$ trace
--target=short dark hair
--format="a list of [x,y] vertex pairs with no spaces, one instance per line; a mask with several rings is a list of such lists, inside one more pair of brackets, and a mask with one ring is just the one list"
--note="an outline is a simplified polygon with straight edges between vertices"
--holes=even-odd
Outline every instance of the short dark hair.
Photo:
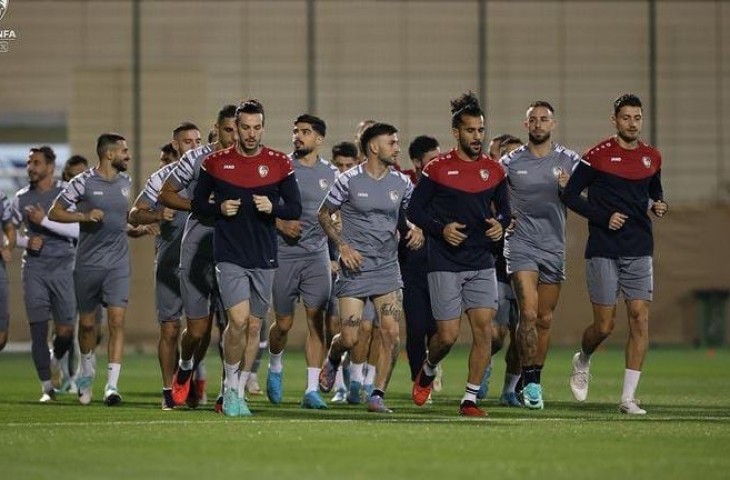
[[544,100],[536,100],[538,101],[534,101],[529,105],[528,110],[533,108],[540,107],[546,108],[546,109],[550,111],[551,114],[555,114],[555,110],[552,105],[548,102]]
[[389,124],[381,123],[377,122],[372,125],[363,131],[360,141],[361,150],[367,157],[367,147],[370,141],[375,138],[382,135],[391,135],[397,133],[398,131],[395,127]]
[[183,122],[173,130],[173,137],[177,136],[178,134],[182,132],[194,130],[199,131],[199,128],[194,124],[190,122]]
[[87,169],[89,165],[88,160],[84,157],[80,155],[73,155],[65,162],[64,167],[62,174],[62,179],[67,182],[72,178],[70,173],[70,169],[78,165],[84,165]]
[[501,146],[507,139],[514,138],[511,134],[505,133],[494,137],[490,139],[490,142],[496,142]]
[[320,118],[310,114],[303,114],[296,118],[294,122],[295,126],[298,123],[306,123],[312,126],[312,129],[323,137],[327,136],[326,135],[326,123]]
[[613,104],[614,108],[614,115],[617,115],[620,110],[625,106],[628,106],[642,108],[642,103],[638,96],[631,93],[623,94],[616,99]]
[[332,159],[333,159],[339,156],[347,157],[351,157],[357,159],[358,155],[358,151],[357,147],[353,142],[344,141],[337,144],[332,147]]
[[124,137],[116,133],[103,133],[98,137],[96,145],[96,151],[100,160],[106,152],[108,150],[113,146],[116,146],[116,143],[120,141],[127,141]]
[[174,148],[171,142],[164,144],[160,149],[161,153],[165,154],[166,155],[170,155],[174,158],[178,158],[178,152]]
[[30,153],[33,154],[40,153],[44,157],[46,164],[55,163],[56,157],[55,153],[51,147],[47,145],[42,146],[30,148]]
[[457,128],[462,124],[461,120],[463,115],[478,117],[485,115],[481,107],[478,99],[472,91],[469,91],[450,101],[452,117],[452,128]]
[[508,137],[503,140],[500,144],[500,156],[504,156],[506,154],[506,150],[509,145],[518,144],[521,146],[524,144],[520,138],[509,135]]
[[[211,129],[208,134],[207,139],[207,143],[213,143],[214,140],[217,140],[218,136],[218,133],[216,129]],[[233,118],[231,117],[223,117],[226,118]]]
[[426,135],[422,135],[417,137],[413,140],[409,146],[408,152],[411,159],[416,159],[420,161],[426,153],[435,149],[439,147],[439,142],[434,138]]
[[217,122],[218,124],[222,123],[224,119],[229,118],[235,118],[237,111],[237,106],[229,104],[223,107],[219,112],[217,118]]
[[262,124],[265,120],[265,114],[263,105],[256,99],[247,99],[239,104],[235,112],[236,123],[238,122],[238,118],[241,113],[252,114],[262,114]]

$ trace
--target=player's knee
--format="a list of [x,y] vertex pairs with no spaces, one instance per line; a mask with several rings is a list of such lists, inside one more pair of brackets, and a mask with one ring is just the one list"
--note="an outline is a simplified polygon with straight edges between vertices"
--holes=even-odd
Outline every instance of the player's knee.
[[610,335],[615,327],[615,323],[613,319],[605,320],[597,322],[595,326],[601,336],[606,337]]
[[538,319],[537,311],[532,309],[524,309],[520,311],[520,316],[519,320],[521,324],[528,325],[534,325],[537,323]]
[[538,316],[536,323],[537,328],[544,330],[549,330],[553,319],[553,312]]
[[282,333],[286,333],[292,328],[293,324],[293,316],[286,316],[282,317],[276,317],[276,325]]
[[643,334],[648,333],[648,312],[631,312],[628,319],[630,332],[634,334]]
[[348,350],[353,349],[358,342],[358,337],[357,332],[353,332],[348,329],[344,329],[339,335],[339,339],[341,346]]

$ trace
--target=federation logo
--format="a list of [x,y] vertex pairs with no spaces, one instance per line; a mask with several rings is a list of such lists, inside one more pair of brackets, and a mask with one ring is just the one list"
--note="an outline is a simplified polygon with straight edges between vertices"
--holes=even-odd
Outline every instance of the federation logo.
[[487,181],[488,180],[490,175],[488,170],[486,169],[480,169],[479,173],[481,178],[483,181]]
[[328,190],[329,186],[329,184],[327,180],[325,179],[320,179],[319,181],[319,185],[322,190],[324,191]]
[[259,165],[258,168],[258,172],[261,178],[265,178],[268,174],[269,172],[269,168],[265,165]]
[[651,159],[649,156],[645,156],[643,157],[642,158],[642,162],[643,164],[646,168],[650,168],[651,166]]
[[130,191],[129,188],[126,187],[121,189],[121,194],[126,198],[130,197],[129,196]]
[[0,0],[0,19],[1,21],[7,11],[9,4],[9,0]]
[[389,196],[391,200],[394,204],[398,202],[399,198],[399,194],[397,191],[393,190],[389,191]]

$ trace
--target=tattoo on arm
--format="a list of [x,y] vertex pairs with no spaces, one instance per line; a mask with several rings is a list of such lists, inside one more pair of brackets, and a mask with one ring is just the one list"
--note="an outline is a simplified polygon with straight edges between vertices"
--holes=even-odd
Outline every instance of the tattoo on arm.
[[318,218],[319,222],[326,234],[338,247],[342,245],[344,241],[333,220],[332,215],[335,211],[335,210],[323,203],[318,213]]

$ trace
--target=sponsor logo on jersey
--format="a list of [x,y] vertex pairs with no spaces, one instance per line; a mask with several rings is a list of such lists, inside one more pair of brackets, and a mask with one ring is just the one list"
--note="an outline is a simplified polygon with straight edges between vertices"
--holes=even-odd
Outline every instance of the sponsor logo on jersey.
[[221,167],[225,170],[231,170],[235,169],[235,165],[231,164],[225,164]]
[[357,197],[361,197],[365,198],[369,197],[368,193],[366,192],[358,192],[357,195]]
[[517,170],[516,173],[520,175],[524,175],[528,174],[528,171],[526,170]]
[[611,157],[610,161],[613,162],[619,162],[623,159],[620,157]]
[[460,172],[457,170],[450,170],[452,171],[447,171],[447,175],[458,175]]
[[259,165],[258,168],[258,172],[261,178],[265,178],[268,174],[269,172],[269,168],[265,165]]
[[642,158],[642,162],[643,164],[646,168],[650,168],[651,166],[651,159],[649,156],[645,156],[643,157]]
[[319,185],[322,190],[328,190],[329,186],[329,181],[328,183],[327,179],[320,179],[319,181]]
[[104,194],[104,192],[102,191],[92,191],[92,195],[97,196],[103,196]]
[[389,196],[391,200],[393,203],[397,203],[399,199],[399,194],[397,191],[393,190],[389,191]]
[[488,170],[486,169],[480,169],[479,173],[481,178],[483,181],[487,181],[488,180],[490,175]]

